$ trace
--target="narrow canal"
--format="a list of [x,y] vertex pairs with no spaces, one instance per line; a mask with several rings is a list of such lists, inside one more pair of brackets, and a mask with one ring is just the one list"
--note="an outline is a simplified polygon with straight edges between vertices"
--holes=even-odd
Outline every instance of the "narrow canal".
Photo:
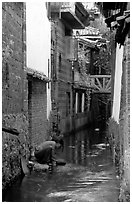
[[26,176],[21,180],[17,181],[14,185],[3,194],[3,201],[12,202],[76,202],[118,202],[119,190],[119,182],[117,177],[116,177],[114,165],[113,165],[110,151],[108,146],[105,142],[106,131],[100,131],[97,129],[90,129],[88,130],[84,130],[72,135],[65,137],[65,145],[64,152],[60,156],[67,161],[66,166],[57,166],[52,174],[41,172],[32,172],[30,176]]

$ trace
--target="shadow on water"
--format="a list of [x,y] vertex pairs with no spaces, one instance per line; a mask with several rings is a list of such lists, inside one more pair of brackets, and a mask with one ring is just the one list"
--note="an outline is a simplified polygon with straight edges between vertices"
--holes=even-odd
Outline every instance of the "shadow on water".
[[67,164],[64,166],[57,166],[54,170],[53,174],[49,174],[42,172],[33,172],[28,176],[23,178],[22,182],[17,182],[9,189],[3,194],[3,201],[18,202],[35,202],[33,201],[42,202],[60,202],[65,201],[86,202],[84,201],[92,202],[96,201],[101,202],[105,201],[112,202],[118,200],[118,182],[116,179],[114,168],[111,157],[108,145],[105,143],[106,131],[101,131],[97,128],[95,129],[86,129],[65,137],[64,142],[65,145],[64,152],[57,156],[66,160]]

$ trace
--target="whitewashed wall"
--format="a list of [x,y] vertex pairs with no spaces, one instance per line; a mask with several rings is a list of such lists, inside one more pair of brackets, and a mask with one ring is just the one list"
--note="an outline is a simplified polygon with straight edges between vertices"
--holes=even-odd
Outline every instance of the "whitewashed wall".
[[122,83],[121,85],[122,74],[122,70],[123,56],[123,52],[124,46],[119,47],[121,46],[117,44],[116,53],[116,58],[115,73],[114,89],[113,107],[112,114],[112,118],[114,118],[114,119],[118,124],[119,122],[120,107],[121,95],[121,89]]

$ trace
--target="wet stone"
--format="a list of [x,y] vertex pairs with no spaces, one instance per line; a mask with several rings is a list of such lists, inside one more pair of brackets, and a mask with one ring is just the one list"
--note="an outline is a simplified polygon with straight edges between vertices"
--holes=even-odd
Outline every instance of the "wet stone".
[[34,162],[33,171],[41,171],[39,172],[44,171],[44,172],[47,171],[49,169],[49,165],[45,164],[40,164],[36,162],[35,164]]

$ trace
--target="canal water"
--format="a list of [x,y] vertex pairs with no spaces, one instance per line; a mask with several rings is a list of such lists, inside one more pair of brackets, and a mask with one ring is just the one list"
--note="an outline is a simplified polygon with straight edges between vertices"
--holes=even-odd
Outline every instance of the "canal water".
[[119,182],[118,178],[115,173],[115,169],[113,164],[109,146],[106,142],[106,131],[101,131],[98,129],[87,129],[65,137],[64,143],[64,153],[59,154],[59,158],[63,158],[67,162],[65,166],[56,166],[52,174],[47,173],[43,172],[34,172],[32,171],[31,175],[26,176],[22,179],[17,181],[14,185],[3,194],[2,201],[13,202],[118,202],[119,190]]

